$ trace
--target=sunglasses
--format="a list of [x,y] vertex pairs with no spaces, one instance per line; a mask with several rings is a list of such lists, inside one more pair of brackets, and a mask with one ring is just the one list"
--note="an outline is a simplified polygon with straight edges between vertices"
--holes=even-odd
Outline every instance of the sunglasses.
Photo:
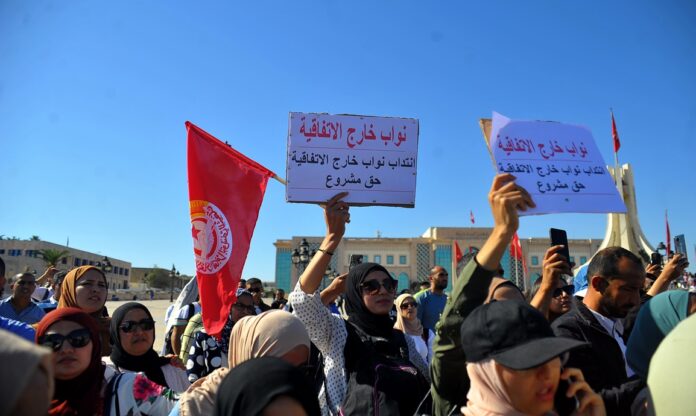
[[81,348],[86,346],[91,340],[89,329],[82,328],[73,331],[66,335],[55,333],[48,334],[39,339],[39,345],[45,346],[50,348],[55,352],[60,350],[65,340],[67,340],[70,345],[75,348]]
[[376,280],[372,280],[363,282],[360,286],[364,292],[366,292],[371,295],[377,294],[380,290],[380,287],[384,287],[387,292],[395,292],[396,288],[397,281],[390,278],[388,278],[381,281]]
[[138,326],[142,331],[152,330],[154,327],[155,321],[151,319],[144,319],[138,322],[134,321],[123,321],[119,327],[124,333],[129,333],[135,331]]
[[249,292],[254,293],[258,293],[262,291],[262,289],[257,287],[252,288],[246,290]]
[[567,285],[560,288],[556,288],[554,291],[552,296],[555,298],[562,296],[564,292],[570,296],[574,295],[574,286],[572,285]]
[[410,307],[417,308],[418,306],[416,302],[404,302],[406,303],[402,303],[400,307],[401,310],[405,310],[409,308]]

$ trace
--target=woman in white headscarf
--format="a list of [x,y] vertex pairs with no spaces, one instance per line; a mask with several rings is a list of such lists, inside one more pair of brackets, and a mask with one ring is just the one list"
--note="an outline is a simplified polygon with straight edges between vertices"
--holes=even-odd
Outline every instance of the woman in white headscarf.
[[393,328],[401,331],[413,340],[417,351],[427,363],[430,363],[432,356],[432,347],[435,336],[432,330],[424,328],[417,316],[417,311],[418,305],[414,297],[410,294],[406,293],[397,297],[395,304],[397,311],[396,321]]

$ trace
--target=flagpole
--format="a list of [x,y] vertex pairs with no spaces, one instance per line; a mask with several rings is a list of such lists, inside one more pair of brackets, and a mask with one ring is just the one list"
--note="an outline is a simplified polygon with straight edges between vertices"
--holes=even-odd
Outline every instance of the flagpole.
[[282,184],[286,186],[287,186],[287,181],[284,179],[280,177],[276,174],[273,174],[272,178],[276,180]]

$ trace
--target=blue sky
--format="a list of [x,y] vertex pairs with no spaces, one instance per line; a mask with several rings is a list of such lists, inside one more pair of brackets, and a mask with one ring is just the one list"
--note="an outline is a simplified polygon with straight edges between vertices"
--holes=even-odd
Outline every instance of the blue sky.
[[[672,235],[684,233],[692,257],[696,240],[693,158],[696,151],[696,3],[689,1],[486,2],[400,1],[235,2],[133,1],[108,2],[7,0],[0,2],[0,168],[3,202],[0,212],[0,234],[25,238],[32,236],[85,249],[132,262],[134,266],[175,266],[187,274],[194,271],[186,178],[185,120],[190,120],[284,177],[288,111],[345,113],[419,118],[420,129],[416,208],[354,208],[347,236],[374,237],[378,229],[385,237],[419,236],[428,226],[468,226],[469,211],[473,209],[478,227],[493,224],[485,197],[494,173],[476,120],[494,110],[512,118],[553,120],[589,126],[607,162],[613,160],[609,108],[613,106],[622,143],[619,160],[633,164],[641,224],[652,245],[664,240],[664,210],[668,208]],[[295,235],[323,235],[322,211],[315,206],[285,203],[283,186],[272,180],[266,194],[243,276],[274,279],[274,240]],[[568,229],[569,238],[604,237],[605,214],[567,214],[523,218],[519,236],[547,236],[549,226]]]

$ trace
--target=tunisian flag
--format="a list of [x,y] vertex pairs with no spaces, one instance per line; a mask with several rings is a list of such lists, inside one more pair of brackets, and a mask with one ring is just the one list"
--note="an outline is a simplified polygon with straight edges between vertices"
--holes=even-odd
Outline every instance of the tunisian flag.
[[220,333],[227,319],[231,306],[236,302],[236,293],[268,180],[274,173],[240,153],[193,124],[187,121],[188,176],[191,222],[196,268],[204,326],[209,334],[216,335]]
[[524,273],[527,273],[527,268],[525,259],[522,250],[519,238],[516,232],[514,232],[512,240],[510,246],[510,255],[515,259],[522,262]]
[[613,111],[611,112],[612,124],[612,135],[614,147],[614,151],[615,153],[619,151],[620,145],[620,141],[619,137],[614,118]]

